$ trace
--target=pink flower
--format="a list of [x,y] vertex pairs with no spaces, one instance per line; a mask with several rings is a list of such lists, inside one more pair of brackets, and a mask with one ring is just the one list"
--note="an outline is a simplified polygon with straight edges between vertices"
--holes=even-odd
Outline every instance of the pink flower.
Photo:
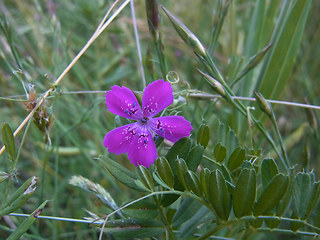
[[152,164],[157,157],[157,152],[153,137],[159,135],[164,138],[173,142],[177,141],[183,137],[188,137],[192,129],[190,122],[186,120],[181,116],[175,116],[153,117],[168,106],[173,102],[173,91],[170,83],[160,79],[150,84],[145,88],[142,100],[142,111],[139,103],[136,97],[132,91],[125,87],[113,86],[110,91],[107,91],[106,98],[106,104],[109,111],[120,116],[136,121],[136,122],[119,127],[107,133],[104,139],[104,145],[110,153],[120,154],[128,153],[128,157],[135,166],[141,165],[148,167]]

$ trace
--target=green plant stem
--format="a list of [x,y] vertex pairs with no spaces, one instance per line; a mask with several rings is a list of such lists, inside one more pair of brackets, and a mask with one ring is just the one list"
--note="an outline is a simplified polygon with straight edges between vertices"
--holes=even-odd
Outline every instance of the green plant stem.
[[164,208],[161,206],[159,206],[159,210],[161,219],[165,225],[165,227],[167,231],[167,232],[169,235],[169,239],[174,239],[172,240],[176,239],[175,235],[174,234],[166,216]]
[[118,212],[124,209],[133,204],[142,200],[150,197],[153,196],[167,194],[175,194],[183,196],[191,197],[200,202],[204,205],[211,209],[209,205],[201,198],[189,192],[183,192],[175,190],[172,190],[168,191],[163,191],[153,192],[149,194],[132,201],[126,204],[114,211],[108,214],[107,217],[108,218]]
[[153,198],[153,199],[156,203],[159,209],[161,219],[164,224],[168,234],[169,234],[171,238],[169,239],[176,239],[175,236],[166,216],[165,211],[163,207],[161,205],[160,199],[156,196],[151,197]]

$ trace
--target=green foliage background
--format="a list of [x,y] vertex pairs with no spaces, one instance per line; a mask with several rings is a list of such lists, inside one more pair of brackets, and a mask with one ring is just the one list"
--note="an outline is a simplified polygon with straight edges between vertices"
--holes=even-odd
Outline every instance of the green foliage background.
[[[115,156],[107,153],[102,143],[105,134],[116,126],[119,119],[106,110],[104,94],[113,84],[124,85],[134,90],[143,91],[143,86],[130,10],[128,5],[116,19],[96,40],[68,73],[36,114],[33,121],[15,139],[15,147],[13,157],[7,151],[0,156],[0,171],[5,180],[0,184],[1,204],[32,175],[38,177],[37,188],[28,201],[14,212],[31,213],[45,200],[49,200],[44,209],[43,215],[80,219],[88,215],[85,208],[99,216],[112,212],[111,207],[97,199],[95,195],[69,184],[70,177],[80,175],[105,188],[119,206],[144,195],[121,183],[112,176],[112,169],[119,168],[102,167],[113,159],[134,174],[139,173],[124,155]],[[226,83],[237,96],[254,97],[253,90],[261,92],[265,98],[320,105],[318,81],[320,47],[319,14],[320,2],[308,0],[276,1],[235,0],[189,1],[158,1],[168,10],[185,24],[200,41],[221,73]],[[182,115],[191,122],[194,129],[190,138],[193,144],[206,142],[197,131],[207,125],[210,133],[209,141],[201,160],[201,167],[215,170],[220,158],[231,174],[230,182],[235,186],[240,175],[257,173],[257,196],[264,189],[261,168],[262,159],[274,158],[281,173],[290,177],[290,184],[297,173],[314,171],[315,177],[319,180],[319,110],[276,104],[272,105],[291,168],[282,169],[280,159],[261,131],[247,123],[251,116],[261,122],[265,130],[274,140],[274,144],[280,152],[280,143],[272,122],[260,109],[256,102],[242,101],[245,107],[252,106],[249,117],[244,117],[239,109],[226,100],[208,99],[205,94],[217,94],[196,68],[217,79],[215,72],[208,71],[203,59],[195,54],[197,50],[183,41],[163,10],[159,7],[161,42],[156,45],[148,27],[145,1],[135,1],[136,20],[140,38],[141,51],[147,84],[164,76],[163,68],[179,78],[179,82],[173,86],[176,100],[166,113]],[[8,123],[12,130],[16,129],[33,107],[24,103],[32,92],[38,97],[50,87],[88,40],[111,5],[111,1],[94,0],[62,1],[58,0],[38,1],[0,0],[1,19],[0,54],[0,124]],[[27,239],[98,239],[98,230],[92,225],[68,221],[38,220],[23,237]],[[205,216],[207,209],[196,203],[188,194],[194,195],[200,187],[190,187],[200,175],[197,163],[195,167],[187,173],[186,195],[164,210],[167,220],[172,223],[174,231],[181,232],[180,226],[187,228],[191,224],[198,225],[197,219],[192,222],[192,213]],[[261,238],[293,237],[287,233],[268,233],[271,228],[261,231],[256,231],[246,223],[232,230],[224,227],[216,236],[224,237]],[[252,166],[237,165],[233,170],[227,160],[239,145],[246,150],[245,160],[251,161]],[[170,183],[168,176],[162,177],[159,169],[169,169],[160,164],[151,168],[151,179],[158,177],[155,187],[164,190]],[[166,156],[175,176],[177,168],[170,160],[170,146],[162,144],[157,152],[161,156]],[[272,44],[258,64],[250,68],[250,59],[271,43]],[[0,238],[6,238],[12,231],[5,217],[0,222]],[[319,208],[314,205],[311,217],[312,224],[319,227]],[[174,212],[179,210],[179,204],[185,204],[191,213],[182,217]],[[10,221],[17,226],[23,222],[24,218],[10,216]],[[290,201],[290,209],[298,208],[299,200]],[[285,211],[285,217],[296,218],[289,209]],[[1,147],[5,142],[6,130],[1,133]],[[204,150],[197,149],[190,159],[198,159],[196,154]],[[300,177],[312,182],[313,175]],[[312,228],[304,227],[303,231],[315,232]],[[204,193],[210,205],[214,201]],[[292,229],[286,222],[283,228]],[[214,172],[218,180],[221,172]],[[120,226],[111,224],[107,229]],[[242,232],[241,226],[250,230]],[[206,233],[203,229],[195,235]],[[165,60],[158,59],[161,53]],[[203,97],[196,96],[199,90]],[[222,154],[226,147],[226,157]],[[299,233],[296,238],[304,238]],[[97,193],[90,188],[89,192]],[[186,223],[184,218],[191,221]],[[173,181],[177,182],[177,175]]]

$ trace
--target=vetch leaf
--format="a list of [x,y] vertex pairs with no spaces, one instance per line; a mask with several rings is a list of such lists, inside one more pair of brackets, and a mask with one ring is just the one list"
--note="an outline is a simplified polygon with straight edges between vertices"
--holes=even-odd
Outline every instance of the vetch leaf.
[[177,158],[178,157],[184,159],[186,159],[189,153],[191,146],[191,140],[188,138],[182,138],[178,141],[171,147],[166,155],[166,158],[170,164],[170,165],[172,169],[174,173],[175,171],[174,167],[174,163]]
[[274,160],[269,158],[267,159],[263,159],[261,166],[261,170],[262,182],[264,189],[268,185],[273,178],[273,177],[279,173],[278,168]]
[[232,171],[239,167],[243,162],[245,159],[245,149],[241,147],[237,147],[230,156],[227,165],[229,170]]
[[209,180],[211,171],[207,168],[205,168],[201,170],[200,175],[200,181],[202,189],[207,199],[209,198],[208,195],[208,191],[207,187],[209,184]]
[[199,144],[203,146],[205,148],[206,148],[209,142],[210,136],[210,132],[209,128],[207,124],[201,124],[201,125],[198,132],[197,139],[197,144]]
[[285,213],[288,206],[290,206],[293,190],[293,182],[291,179],[289,182],[289,186],[287,191],[284,196],[280,201],[278,205],[276,206],[275,215],[281,217]]
[[[154,172],[153,174],[153,178],[155,181],[157,183],[161,186],[165,188],[166,189],[170,189],[170,188],[159,176],[159,175]],[[177,196],[174,194],[170,195],[164,195],[164,198],[168,196]]]
[[214,151],[214,155],[216,159],[217,162],[221,162],[224,161],[225,158],[227,154],[227,150],[225,146],[224,146],[220,143],[216,145]]
[[185,189],[187,189],[187,185],[185,179],[185,175],[188,170],[188,168],[186,162],[182,159],[180,158],[176,160],[176,169],[175,167],[176,171],[177,177],[178,180],[184,188]]
[[235,188],[232,195],[233,197],[233,209],[236,217],[239,218],[249,215],[252,213],[252,207],[255,200],[256,192],[256,174],[254,169],[243,169],[241,172],[239,177]]
[[263,191],[259,198],[254,207],[254,212],[253,210],[254,216],[256,216],[263,215],[276,206],[285,194],[288,188],[289,184],[289,177],[281,173],[277,174]]
[[298,173],[294,179],[293,192],[294,214],[299,218],[304,220],[308,218],[311,212],[316,206],[319,200],[320,190],[320,182],[315,182],[315,177],[313,173],[314,172],[305,173],[302,172]]
[[188,167],[191,171],[196,171],[196,170],[200,163],[202,159],[204,151],[204,147],[200,145],[197,145],[193,147],[189,153],[187,158],[186,159],[186,163]]
[[174,184],[174,176],[171,168],[169,164],[169,163],[166,158],[162,157],[160,157],[160,158],[156,160],[157,172],[158,170],[159,175],[164,182],[171,188],[173,188]]
[[211,204],[215,210],[218,217],[222,219],[223,220],[228,220],[230,211],[231,209],[230,198],[226,182],[222,174],[218,169],[210,174],[209,180],[206,187],[208,192],[208,200]]
[[153,179],[148,169],[141,165],[139,165],[138,169],[137,167],[137,172],[140,180],[143,184],[146,187],[150,190],[153,191],[154,185]]
[[185,173],[185,179],[187,187],[188,190],[193,192],[195,194],[200,197],[202,197],[202,190],[200,182],[198,178],[195,173],[189,170]]

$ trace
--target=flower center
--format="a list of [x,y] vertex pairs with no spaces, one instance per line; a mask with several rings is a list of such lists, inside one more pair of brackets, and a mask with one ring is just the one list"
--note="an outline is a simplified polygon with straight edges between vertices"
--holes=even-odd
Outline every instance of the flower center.
[[145,124],[145,122],[146,124],[149,119],[145,117],[144,116],[141,120],[141,123]]

